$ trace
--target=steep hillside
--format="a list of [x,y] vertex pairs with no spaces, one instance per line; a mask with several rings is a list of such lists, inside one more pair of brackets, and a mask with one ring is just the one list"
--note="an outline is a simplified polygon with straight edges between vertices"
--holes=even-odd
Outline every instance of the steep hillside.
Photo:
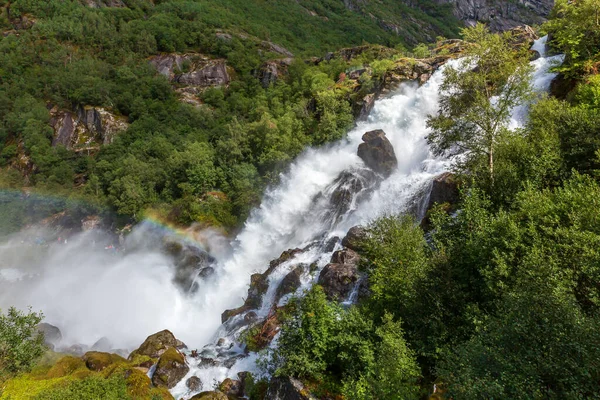
[[172,220],[184,223],[196,220],[235,227],[293,158],[308,146],[318,146],[343,136],[356,117],[365,116],[375,98],[374,88],[395,62],[403,57],[429,58],[438,36],[457,37],[462,22],[453,15],[453,5],[440,5],[431,0],[414,2],[355,0],[248,1],[244,0],[0,0],[0,152],[0,185],[16,188],[30,187],[61,196],[86,197],[85,203],[107,205],[121,215],[139,218],[148,207]]

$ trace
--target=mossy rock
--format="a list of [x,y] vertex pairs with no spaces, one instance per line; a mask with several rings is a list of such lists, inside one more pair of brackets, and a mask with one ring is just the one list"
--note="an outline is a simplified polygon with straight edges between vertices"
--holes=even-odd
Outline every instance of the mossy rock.
[[181,348],[186,346],[181,341],[177,340],[173,334],[168,330],[163,330],[147,337],[140,347],[131,353],[128,358],[130,361],[135,359],[136,356],[147,356],[154,359],[158,358],[169,348]]
[[65,356],[56,362],[56,364],[49,369],[46,375],[48,379],[63,377],[71,374],[78,370],[85,370],[86,365],[84,361],[80,358],[71,356]]
[[153,387],[151,380],[145,373],[133,367],[125,369],[121,372],[125,378],[128,394],[135,399],[149,399],[158,396],[163,399],[174,399],[167,389]]
[[158,359],[152,358],[148,356],[144,355],[135,354],[129,361],[130,364],[135,367],[139,367],[149,369],[155,364],[157,363]]
[[225,394],[230,398],[236,398],[243,397],[243,384],[241,381],[232,379],[227,377],[219,386],[219,390]]
[[152,377],[152,383],[158,387],[163,387],[172,388],[188,373],[189,369],[184,357],[179,351],[174,348],[170,348],[162,354],[159,360],[155,371]]
[[208,391],[206,392],[202,392],[192,397],[190,400],[229,400],[227,396],[224,393],[216,391]]
[[91,351],[84,354],[82,358],[86,365],[88,369],[95,371],[101,371],[110,365],[117,363],[126,362],[124,358],[116,354],[100,352]]

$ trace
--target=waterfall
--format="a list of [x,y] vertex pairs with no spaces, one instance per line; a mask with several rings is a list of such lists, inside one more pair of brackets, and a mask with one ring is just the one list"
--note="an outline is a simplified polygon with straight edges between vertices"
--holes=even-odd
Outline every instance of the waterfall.
[[[198,288],[191,294],[184,293],[173,284],[173,262],[146,241],[148,231],[140,230],[129,239],[132,250],[125,254],[108,254],[91,246],[92,239],[85,234],[62,245],[51,244],[43,255],[26,262],[20,259],[21,254],[31,252],[30,247],[15,251],[22,244],[18,238],[0,245],[0,307],[14,305],[23,308],[29,305],[45,312],[47,321],[63,328],[66,342],[91,344],[105,335],[116,345],[129,350],[142,342],[146,336],[162,329],[169,329],[192,349],[199,349],[203,356],[217,361],[208,365],[201,359],[187,358],[191,368],[189,374],[171,391],[177,399],[189,396],[184,380],[193,375],[201,377],[205,391],[227,377],[235,377],[237,372],[255,370],[256,354],[246,355],[238,340],[245,312],[221,324],[221,312],[243,305],[251,274],[263,273],[284,250],[299,248],[304,250],[278,266],[267,278],[269,285],[255,318],[267,317],[276,298],[279,283],[296,264],[312,265],[301,273],[298,295],[315,283],[321,270],[329,261],[334,250],[340,248],[339,239],[353,226],[367,224],[378,217],[417,210],[430,191],[432,179],[450,168],[452,160],[434,157],[427,147],[427,116],[437,112],[440,86],[443,79],[443,66],[421,87],[415,82],[404,82],[393,95],[377,101],[367,121],[361,122],[342,139],[325,147],[308,149],[293,162],[276,187],[267,190],[260,206],[255,209],[230,247],[219,244],[220,251],[210,251],[216,259],[213,276],[197,282]],[[398,169],[385,180],[372,179],[372,174],[356,154],[363,133],[375,129],[383,129],[394,148],[398,161]],[[534,61],[533,85],[538,92],[546,91],[555,75],[548,72],[552,64],[561,61],[560,55]],[[510,126],[517,129],[525,120],[528,109],[525,105],[514,110]],[[341,192],[351,194],[342,202],[333,205],[331,199]],[[544,55],[545,37],[532,47]],[[287,295],[277,299],[280,305],[288,299]],[[455,59],[446,65],[459,65]]]

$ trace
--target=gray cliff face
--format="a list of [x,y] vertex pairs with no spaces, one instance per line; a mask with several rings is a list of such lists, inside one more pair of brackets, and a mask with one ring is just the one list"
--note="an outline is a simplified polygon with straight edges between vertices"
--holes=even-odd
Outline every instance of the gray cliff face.
[[454,4],[454,15],[465,23],[467,26],[471,26],[478,22],[486,23],[494,31],[503,31],[508,30],[520,25],[527,24],[529,25],[543,23],[554,5],[554,0],[519,0],[515,1],[511,0],[437,0],[441,4]]
[[128,126],[127,118],[122,116],[117,115],[104,108],[87,106],[79,106],[74,111],[68,110],[62,110],[57,107],[53,107],[50,111],[50,124],[54,130],[53,146],[62,145],[68,149],[76,151],[97,150],[101,145],[110,144],[118,133],[126,130]]

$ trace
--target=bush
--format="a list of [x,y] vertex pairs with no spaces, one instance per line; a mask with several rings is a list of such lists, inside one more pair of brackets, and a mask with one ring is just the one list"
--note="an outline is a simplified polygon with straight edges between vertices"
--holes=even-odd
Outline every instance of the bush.
[[26,313],[11,307],[6,314],[0,313],[0,382],[17,373],[30,370],[38,359],[43,355],[45,349],[43,334],[35,328],[41,321],[44,316],[40,313],[35,313],[30,310]]

